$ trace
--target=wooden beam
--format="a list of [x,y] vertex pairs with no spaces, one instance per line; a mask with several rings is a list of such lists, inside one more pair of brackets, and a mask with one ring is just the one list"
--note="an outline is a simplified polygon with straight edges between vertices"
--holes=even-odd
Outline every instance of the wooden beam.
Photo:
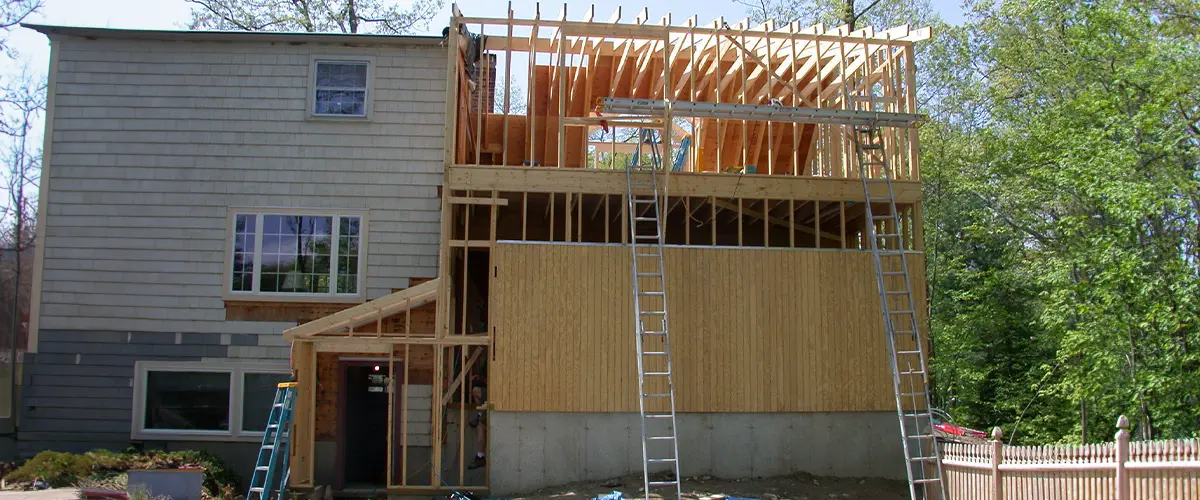
[[[677,34],[687,32],[687,26],[666,26],[647,24],[648,12],[644,7],[634,24],[608,23],[594,23],[575,21],[562,21],[527,19],[516,19],[512,21],[514,26],[530,26],[535,24],[547,27],[564,29],[571,36],[635,37],[659,39],[667,33]],[[880,35],[887,33],[899,33],[907,30],[907,35],[891,37],[896,42],[911,43],[927,40],[932,37],[931,26],[913,30],[904,25],[876,34],[865,29],[856,31],[847,37],[851,42],[866,41],[872,43],[886,43],[886,37]],[[814,34],[792,34],[785,31],[774,31],[749,29],[746,38],[789,39],[793,37],[800,40],[840,41],[839,37]],[[508,20],[504,18],[472,17],[461,17],[456,21],[466,24],[479,24],[504,25]],[[695,33],[721,35],[721,29],[698,28]]]
[[449,203],[454,204],[489,205],[507,206],[509,204],[509,200],[502,198],[486,198],[464,197],[449,197]]
[[314,347],[317,352],[348,353],[357,353],[388,354],[392,349],[394,343],[379,339],[368,337],[357,337],[353,338],[340,338],[332,339],[315,338],[310,342]]
[[291,358],[297,379],[297,387],[292,434],[293,440],[291,447],[291,485],[298,487],[313,487],[315,462],[315,420],[317,383],[316,370],[316,357],[313,344],[309,342],[294,342],[292,346]]
[[351,337],[335,335],[323,335],[304,340],[303,342],[320,343],[322,352],[342,352],[347,353],[362,352],[354,349],[364,348],[369,349],[380,349],[376,347],[363,347],[367,346],[392,345],[409,345],[458,346],[466,345],[473,346],[482,346],[490,344],[488,335],[484,333],[466,334],[468,335],[455,334],[445,337],[434,337],[432,333],[425,333],[417,332],[418,336],[407,336],[403,334],[390,334],[382,337],[370,336],[359,336]]
[[[807,199],[820,199],[826,201],[865,201],[861,181],[857,179],[818,177],[806,177],[682,172],[672,174],[671,196],[685,196],[734,198]],[[448,175],[450,189],[495,190],[503,192],[565,192],[624,195],[626,188],[625,172],[620,170],[578,169],[554,169],[519,167],[457,165],[450,168]],[[918,202],[922,196],[922,183],[915,181],[892,181],[897,203],[903,205]],[[872,196],[882,197],[888,195],[886,185],[871,186]]]
[[292,341],[345,328],[350,328],[370,322],[381,316],[389,316],[403,312],[406,308],[417,307],[435,301],[441,290],[441,279],[437,278],[366,303],[360,304],[325,317],[283,331],[284,340]]

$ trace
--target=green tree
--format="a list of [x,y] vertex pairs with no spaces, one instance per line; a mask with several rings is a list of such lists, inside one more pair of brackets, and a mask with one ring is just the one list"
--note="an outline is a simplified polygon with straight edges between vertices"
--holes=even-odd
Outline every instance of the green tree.
[[292,32],[318,32],[408,34],[427,28],[430,21],[444,5],[444,0],[415,0],[409,8],[403,9],[395,2],[384,0],[184,0],[192,6],[190,29]]
[[1118,414],[1130,415],[1139,438],[1200,436],[1200,184],[1200,3],[1195,0],[971,1],[965,25],[948,26],[938,20],[925,1],[746,0],[751,18],[882,27],[905,23],[935,26],[935,39],[918,46],[919,104],[931,118],[921,129],[923,178],[925,183],[925,243],[932,331],[935,401],[968,425],[986,428],[998,424],[1019,442],[1106,441]]
[[[1076,2],[1040,0],[975,5],[967,25],[950,33],[941,48],[946,56],[928,78],[945,83],[947,91],[929,106],[934,121],[922,134],[927,191],[934,340],[941,395],[961,404],[959,413],[978,425],[1016,425],[1028,440],[1106,440],[1111,422],[1122,412],[1133,417],[1142,438],[1194,436],[1200,431],[1197,303],[1200,230],[1197,106],[1200,101],[1200,47],[1191,24],[1197,19],[1196,2],[1132,3],[1117,1]],[[1087,425],[1098,425],[1107,432],[1086,433]]]

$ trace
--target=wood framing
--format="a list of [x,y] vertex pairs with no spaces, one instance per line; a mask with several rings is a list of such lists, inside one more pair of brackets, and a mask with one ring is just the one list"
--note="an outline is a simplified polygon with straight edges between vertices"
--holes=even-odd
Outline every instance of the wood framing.
[[[707,174],[681,173],[672,176],[670,195],[675,196],[757,197],[780,199],[819,199],[827,201],[865,201],[862,183],[857,179],[840,179],[825,177],[750,176],[733,174]],[[454,165],[450,167],[447,175],[449,188],[455,190],[486,190],[540,192],[579,192],[603,194],[625,194],[625,172],[596,169],[571,170],[507,167]],[[893,185],[897,202],[907,204],[919,201],[923,192],[919,181],[895,181]],[[872,196],[887,196],[886,186],[872,186]]]
[[[771,117],[731,120],[716,115],[688,118],[684,129],[667,105],[660,113],[634,115],[606,112],[601,104],[605,98],[630,98],[712,104],[733,103],[781,110],[815,108],[821,113],[854,112],[916,114],[912,47],[932,35],[931,29],[902,26],[876,31],[872,26],[853,31],[845,27],[750,25],[745,20],[733,26],[721,19],[704,26],[693,18],[674,26],[667,17],[658,26],[641,19],[631,24],[593,22],[590,11],[579,21],[567,19],[565,6],[557,19],[531,18],[490,18],[456,17],[455,22],[474,30],[459,44],[454,77],[459,84],[473,80],[475,92],[502,92],[503,109],[486,108],[466,90],[455,91],[457,131],[452,163],[478,165],[585,167],[615,166],[616,158],[629,156],[633,129],[654,129],[664,160],[679,159],[680,172],[739,172],[767,175],[856,177],[843,126],[815,123],[774,123]],[[884,135],[898,179],[917,179],[915,135],[908,129]],[[512,110],[508,86],[497,87],[485,76],[493,63],[503,60],[505,76],[524,75],[528,101],[525,109]]]
[[[505,411],[630,411],[635,407],[636,381],[630,348],[629,206],[625,169],[633,159],[661,158],[662,237],[667,245],[667,288],[680,295],[670,305],[679,347],[679,410],[698,412],[886,411],[893,405],[869,253],[863,252],[867,202],[875,212],[888,187],[874,183],[866,194],[847,125],[832,118],[916,116],[913,45],[932,36],[930,29],[902,26],[886,29],[737,23],[651,20],[647,10],[624,22],[619,8],[608,22],[596,21],[592,12],[515,15],[510,4],[503,18],[467,17],[453,4],[446,42],[446,97],[437,278],[361,304],[324,310],[319,318],[259,307],[229,312],[238,317],[284,317],[309,321],[284,332],[302,388],[297,411],[294,484],[312,486],[314,440],[331,434],[329,390],[315,391],[342,358],[374,359],[389,372],[388,391],[406,396],[388,408],[388,491],[395,493],[486,489],[488,472],[469,474],[467,418],[478,408]],[[891,121],[881,135],[907,250],[914,252],[914,290],[921,295],[921,187],[913,122]],[[476,402],[471,394],[475,375],[491,379],[489,400]],[[413,476],[414,449],[427,447],[429,469]],[[620,110],[606,98],[645,100],[655,105]],[[415,386],[429,392],[416,401],[408,396]],[[434,309],[431,323],[413,312]],[[546,385],[543,391],[528,391],[530,381]],[[727,356],[715,367],[710,352]],[[600,367],[585,377],[579,366]]]

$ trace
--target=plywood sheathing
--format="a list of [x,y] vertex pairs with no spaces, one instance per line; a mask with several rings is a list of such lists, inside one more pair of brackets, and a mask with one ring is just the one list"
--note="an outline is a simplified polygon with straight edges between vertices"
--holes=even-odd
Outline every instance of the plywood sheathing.
[[[665,252],[677,412],[806,412],[889,411],[895,407],[870,253],[861,252],[667,248]],[[494,321],[498,336],[508,345],[538,345],[539,349],[499,349],[490,367],[491,399],[497,411],[637,412],[635,353],[628,345],[632,308],[628,249],[620,246],[499,244],[492,252],[499,273],[495,285]],[[909,258],[916,303],[923,301],[923,258],[916,253]],[[923,309],[917,323],[925,326]]]

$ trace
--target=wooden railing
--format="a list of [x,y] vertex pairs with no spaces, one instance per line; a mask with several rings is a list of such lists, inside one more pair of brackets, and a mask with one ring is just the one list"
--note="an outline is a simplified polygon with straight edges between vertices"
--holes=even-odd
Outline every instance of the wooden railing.
[[1004,446],[1000,429],[994,428],[991,441],[985,444],[947,443],[943,446],[943,463],[949,500],[1024,500],[1061,499],[1096,500],[1200,500],[1200,442],[1194,439],[1130,442],[1127,417],[1120,416],[1114,443],[1084,445]]

